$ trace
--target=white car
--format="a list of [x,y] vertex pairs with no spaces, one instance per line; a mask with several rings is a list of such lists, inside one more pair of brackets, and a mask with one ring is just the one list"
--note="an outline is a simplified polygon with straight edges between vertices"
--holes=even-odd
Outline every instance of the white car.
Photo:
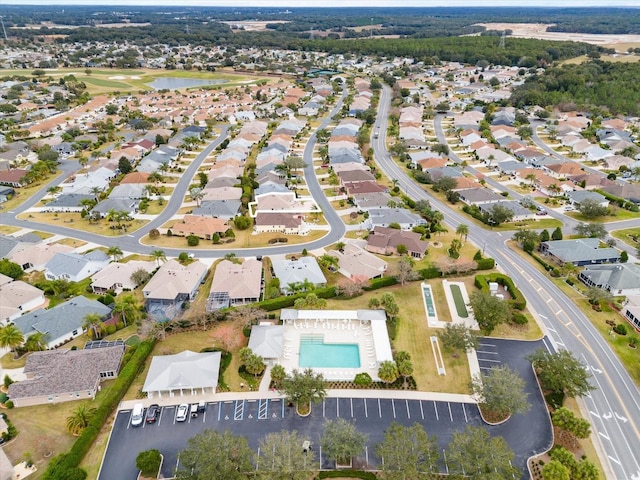
[[180,404],[177,409],[176,416],[176,421],[179,422],[183,422],[187,420],[188,413],[189,409],[189,405],[187,404]]

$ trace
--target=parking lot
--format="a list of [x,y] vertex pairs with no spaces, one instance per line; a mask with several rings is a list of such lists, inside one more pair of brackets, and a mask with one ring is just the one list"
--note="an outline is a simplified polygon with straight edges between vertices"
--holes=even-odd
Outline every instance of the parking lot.
[[[251,447],[257,452],[260,441],[266,434],[283,430],[295,430],[312,443],[318,460],[318,468],[333,468],[332,464],[323,456],[319,443],[326,420],[341,418],[354,422],[358,429],[368,435],[367,447],[357,458],[374,468],[380,463],[374,452],[374,445],[383,439],[385,429],[394,421],[408,426],[416,422],[422,424],[429,435],[436,435],[441,449],[446,448],[453,432],[462,430],[468,425],[483,425],[480,414],[476,404],[426,400],[412,400],[393,398],[360,398],[355,391],[353,398],[329,398],[313,406],[311,414],[305,418],[297,416],[294,408],[280,399],[213,401],[207,403],[205,411],[196,418],[188,417],[185,422],[176,422],[177,403],[188,402],[189,397],[175,398],[176,404],[163,407],[156,423],[134,427],[130,425],[131,410],[122,410],[117,415],[100,474],[99,480],[134,480],[138,473],[134,460],[140,451],[156,448],[164,455],[162,474],[171,478],[178,462],[178,453],[186,446],[188,439],[206,429],[227,430],[247,438]],[[504,424],[487,428],[490,434],[503,436],[516,455],[513,463],[525,473],[527,457],[547,449],[551,441],[551,428],[545,405],[536,383],[530,363],[523,358],[541,346],[542,342],[524,342],[486,338],[481,339],[478,356],[482,371],[486,373],[485,369],[503,362],[519,372],[526,381],[531,409],[525,414],[515,416]],[[441,470],[446,472],[446,465],[442,463]]]
[[377,465],[378,461],[373,452],[373,446],[382,440],[385,428],[393,421],[406,425],[421,423],[429,434],[435,434],[444,449],[449,440],[453,430],[463,430],[467,424],[480,425],[481,419],[476,405],[470,404],[421,400],[362,398],[327,398],[322,403],[314,405],[310,417],[302,418],[295,414],[295,409],[279,399],[243,400],[207,403],[206,411],[195,418],[189,417],[184,423],[176,422],[176,405],[164,406],[156,423],[133,427],[130,422],[131,410],[123,410],[118,413],[99,479],[135,479],[138,473],[135,464],[136,453],[156,447],[164,456],[162,474],[166,477],[171,477],[178,461],[178,453],[187,443],[188,439],[206,429],[225,430],[247,437],[251,447],[257,450],[260,441],[266,434],[284,429],[297,431],[312,442],[318,458],[318,468],[334,468],[322,455],[319,443],[324,423],[329,419],[343,418],[356,423],[358,429],[369,435],[367,446],[359,458],[371,465]]

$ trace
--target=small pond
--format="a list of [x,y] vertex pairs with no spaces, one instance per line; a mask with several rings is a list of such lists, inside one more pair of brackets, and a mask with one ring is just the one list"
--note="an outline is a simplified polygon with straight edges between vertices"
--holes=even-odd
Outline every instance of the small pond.
[[190,78],[168,77],[161,77],[163,78],[158,78],[149,84],[150,87],[156,90],[161,90],[165,89],[172,90],[221,84],[227,83],[227,81],[220,79],[216,80],[196,79]]

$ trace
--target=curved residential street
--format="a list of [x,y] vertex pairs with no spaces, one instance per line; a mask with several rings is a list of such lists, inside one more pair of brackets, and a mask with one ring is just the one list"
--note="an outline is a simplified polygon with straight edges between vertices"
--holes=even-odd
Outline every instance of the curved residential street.
[[[62,183],[71,173],[79,168],[78,162],[64,161],[61,165],[63,173],[45,185],[27,201],[18,208],[2,214],[1,222],[6,225],[40,230],[81,240],[87,242],[107,246],[119,246],[123,251],[132,253],[149,254],[158,247],[143,244],[139,241],[153,228],[161,226],[175,215],[182,204],[190,184],[199,167],[207,157],[228,135],[229,126],[222,126],[220,135],[202,150],[186,169],[176,186],[169,202],[161,214],[155,219],[130,235],[114,237],[101,235],[60,226],[40,223],[16,218],[16,216],[32,207],[46,195],[49,187]],[[323,212],[330,228],[329,232],[321,238],[307,243],[301,244],[267,247],[224,249],[196,250],[198,257],[205,258],[220,258],[229,253],[239,253],[243,256],[267,255],[297,253],[303,248],[310,250],[323,247],[339,241],[346,231],[345,225],[333,208],[321,189],[313,165],[313,156],[316,140],[314,131],[305,147],[303,157],[306,164],[304,169],[306,181],[310,192]],[[341,96],[334,107],[324,118],[318,129],[327,127],[341,108],[347,93],[345,86]],[[186,249],[176,249],[164,248],[165,255],[176,257]]]
[[[582,400],[584,413],[592,424],[594,442],[602,448],[601,461],[607,472],[607,478],[624,479],[640,479],[640,392],[620,361],[589,320],[545,275],[505,245],[511,234],[472,227],[468,238],[489,256],[495,258],[499,269],[511,277],[527,299],[529,308],[534,314],[556,348],[567,349],[584,362],[592,375],[592,384],[597,388]],[[384,86],[379,106],[380,137],[373,142],[376,162],[389,178],[397,179],[400,186],[411,198],[429,200],[431,205],[442,212],[447,224],[454,227],[462,223],[469,224],[469,219],[433,197],[411,179],[403,168],[399,167],[390,157],[385,144],[386,123],[390,101],[390,89]]]

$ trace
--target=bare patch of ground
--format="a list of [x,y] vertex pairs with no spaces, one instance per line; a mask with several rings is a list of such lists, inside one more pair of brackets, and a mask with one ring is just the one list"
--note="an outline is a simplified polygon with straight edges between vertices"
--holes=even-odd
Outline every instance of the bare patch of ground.
[[640,35],[626,34],[597,34],[581,33],[559,32],[548,32],[546,29],[554,24],[503,23],[479,23],[478,26],[482,26],[490,30],[495,30],[499,31],[510,30],[512,31],[511,37],[520,38],[530,38],[559,41],[573,41],[582,42],[616,48],[619,52],[625,52],[631,46],[640,42]]

